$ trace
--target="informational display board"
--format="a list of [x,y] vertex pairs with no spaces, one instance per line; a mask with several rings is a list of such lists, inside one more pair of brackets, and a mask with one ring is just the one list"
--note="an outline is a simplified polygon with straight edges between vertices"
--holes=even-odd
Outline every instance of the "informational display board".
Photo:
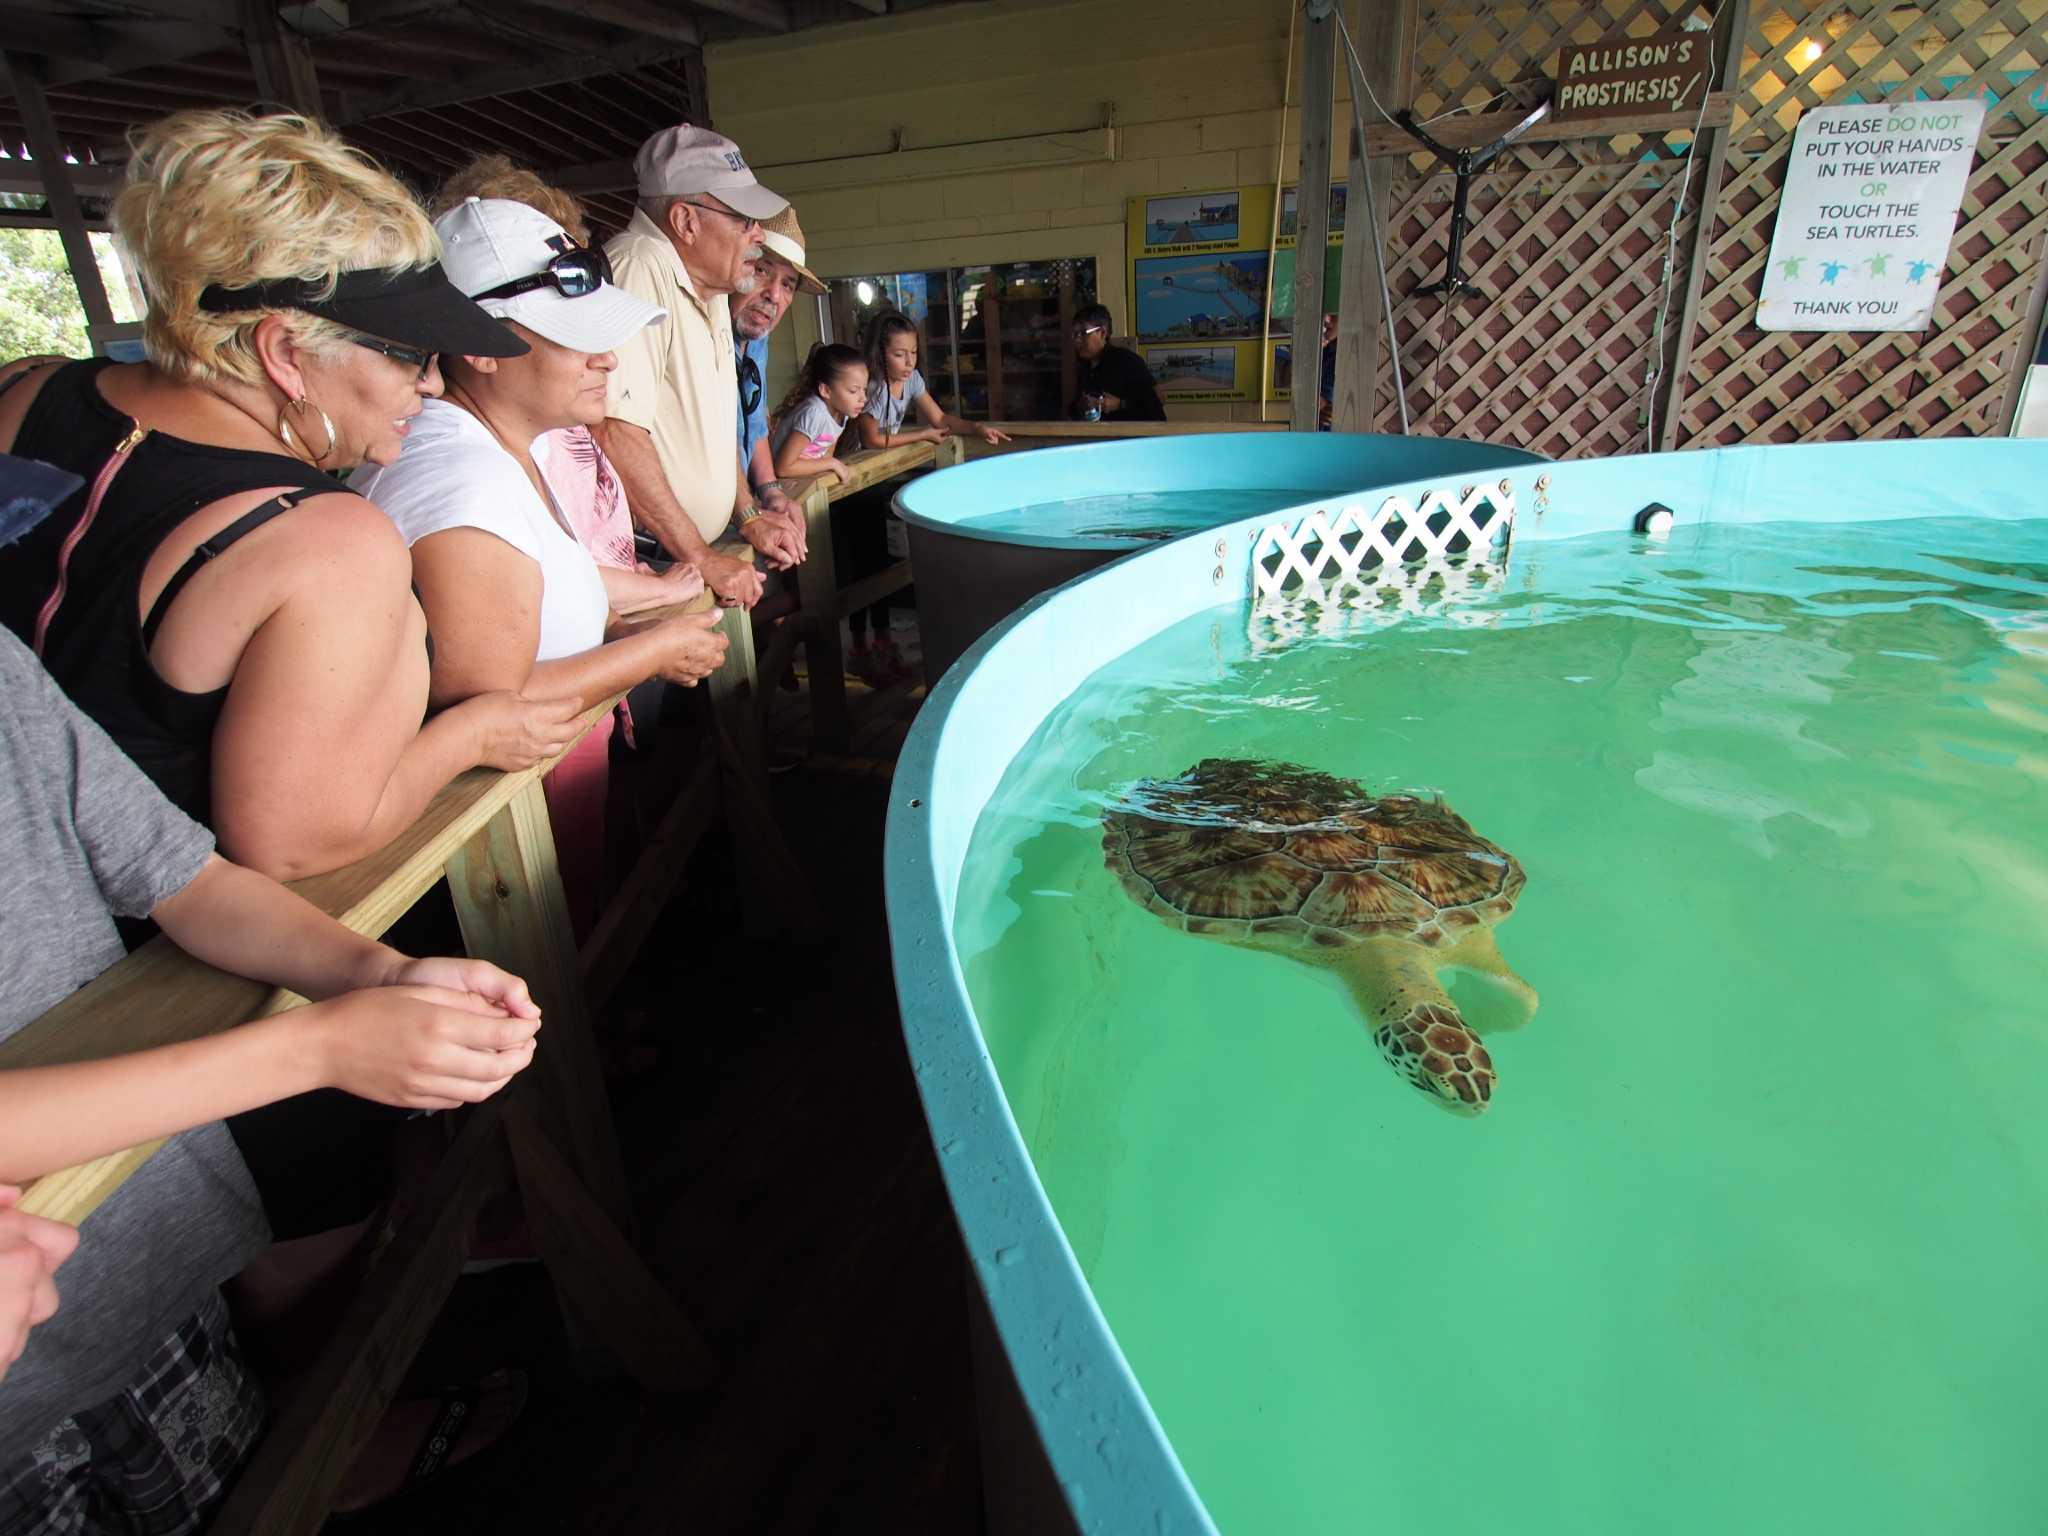
[[1922,329],[1930,323],[1986,108],[1981,99],[1819,107],[1805,112],[1798,124],[1779,207],[1756,323],[1760,329],[1784,331],[1889,331]]
[[[1288,399],[1292,362],[1285,337],[1290,333],[1297,212],[1296,187],[1282,187],[1277,255],[1268,255],[1273,234],[1274,188],[1268,186],[1134,198],[1129,203],[1127,240],[1131,263],[1131,328],[1167,402],[1253,402],[1260,397],[1261,375],[1271,352],[1275,371],[1269,399]],[[1334,275],[1340,263],[1345,187],[1331,187],[1331,243],[1326,266],[1326,306],[1335,307]]]

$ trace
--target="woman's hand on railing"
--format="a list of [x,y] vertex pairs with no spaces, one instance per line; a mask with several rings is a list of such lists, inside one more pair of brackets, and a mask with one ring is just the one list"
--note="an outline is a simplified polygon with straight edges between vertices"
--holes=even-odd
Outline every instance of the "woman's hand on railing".
[[519,771],[557,755],[576,738],[582,709],[576,698],[531,700],[507,689],[474,696],[452,707],[449,713],[466,712],[478,741],[477,764],[506,771]]
[[724,662],[728,647],[727,637],[719,630],[720,616],[715,611],[675,616],[662,620],[658,626],[664,638],[664,659],[657,675],[669,681],[685,686],[693,686],[717,670]]
[[59,1298],[52,1277],[77,1246],[76,1228],[13,1209],[22,1191],[13,1185],[0,1185],[0,1380],[24,1351],[31,1329],[56,1313]]
[[496,1093],[532,1060],[540,1018],[509,1015],[486,997],[436,986],[404,985],[365,989],[305,1007],[288,1016],[306,1033],[318,1058],[320,1082],[363,1098],[408,1109],[442,1110],[480,1102]]

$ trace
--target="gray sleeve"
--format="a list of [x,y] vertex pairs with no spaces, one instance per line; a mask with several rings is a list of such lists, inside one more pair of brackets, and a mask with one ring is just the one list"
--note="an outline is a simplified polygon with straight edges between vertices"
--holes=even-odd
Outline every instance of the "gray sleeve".
[[76,837],[107,906],[123,917],[146,917],[159,903],[182,890],[197,876],[215,847],[212,834],[173,806],[105,732],[71,703],[40,665],[10,636],[8,680],[26,757],[37,766],[53,796],[68,801]]

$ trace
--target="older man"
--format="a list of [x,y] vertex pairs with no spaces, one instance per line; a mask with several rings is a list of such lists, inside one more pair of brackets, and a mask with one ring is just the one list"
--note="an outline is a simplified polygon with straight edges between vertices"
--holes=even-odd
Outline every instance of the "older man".
[[759,185],[734,142],[707,130],[684,126],[652,135],[635,159],[640,204],[627,228],[607,245],[617,285],[668,310],[669,318],[641,331],[618,349],[619,362],[609,379],[606,419],[596,433],[619,474],[636,517],[677,559],[693,566],[724,602],[752,606],[763,593],[763,577],[751,564],[712,547],[730,525],[774,569],[789,569],[803,557],[793,511],[778,499],[773,516],[757,503],[731,436],[740,398],[728,296],[751,292],[762,221],[784,210],[787,200]]
[[[733,311],[733,323],[739,351],[739,448],[746,478],[766,502],[775,494],[767,490],[777,479],[768,443],[768,404],[764,395],[770,336],[800,291],[818,297],[829,290],[805,265],[805,237],[792,207],[786,209],[763,223],[762,250],[754,265],[755,287]],[[796,527],[803,528],[799,512]]]

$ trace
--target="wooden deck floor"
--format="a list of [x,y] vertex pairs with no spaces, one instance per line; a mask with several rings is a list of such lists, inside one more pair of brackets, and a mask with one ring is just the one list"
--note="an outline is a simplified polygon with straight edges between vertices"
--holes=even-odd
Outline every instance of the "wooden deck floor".
[[[602,1027],[631,1039],[612,1091],[647,1252],[661,1277],[691,1310],[726,1367],[717,1388],[691,1399],[663,1400],[579,1374],[559,1328],[544,1273],[530,1264],[464,1279],[416,1375],[421,1382],[461,1380],[510,1362],[529,1369],[535,1397],[507,1441],[431,1490],[346,1525],[351,1531],[462,1533],[866,1532],[961,1534],[981,1530],[980,1481],[959,1246],[921,1117],[897,1022],[882,903],[881,844],[888,781],[872,765],[895,755],[923,688],[852,693],[856,757],[827,772],[801,766],[771,779],[780,816],[831,920],[823,940],[747,941],[726,897],[732,852],[723,838],[710,838]],[[784,692],[773,712],[772,745],[801,745],[803,695]]]

